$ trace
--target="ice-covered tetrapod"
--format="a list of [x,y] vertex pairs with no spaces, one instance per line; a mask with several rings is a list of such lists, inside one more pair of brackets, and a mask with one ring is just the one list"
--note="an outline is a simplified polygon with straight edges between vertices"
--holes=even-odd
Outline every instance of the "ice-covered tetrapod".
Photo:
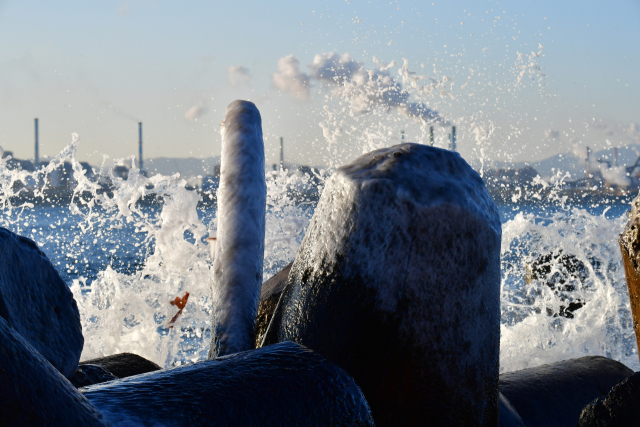
[[500,319],[500,260],[501,226],[498,211],[481,178],[457,153],[432,147],[407,143],[369,153],[338,169],[327,183],[295,260],[262,345],[285,341],[293,341],[319,352],[346,370],[361,388],[370,406],[377,426],[497,426]]
[[254,348],[254,327],[262,281],[265,227],[266,193],[264,161],[264,147],[260,114],[256,106],[251,102],[236,100],[228,106],[222,128],[222,152],[219,190],[217,196],[218,204],[216,254],[213,267],[212,288],[213,311],[212,326],[212,339],[209,354],[210,359]]

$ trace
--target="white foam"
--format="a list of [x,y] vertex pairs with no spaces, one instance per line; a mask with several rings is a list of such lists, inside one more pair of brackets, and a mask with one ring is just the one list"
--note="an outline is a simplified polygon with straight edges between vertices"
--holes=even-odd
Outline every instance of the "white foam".
[[[503,225],[502,252],[502,313],[500,370],[506,372],[587,355],[603,355],[620,361],[636,371],[640,368],[635,341],[623,267],[617,239],[627,220],[624,216],[613,220],[591,215],[584,210],[573,208],[545,218],[521,214]],[[564,301],[541,280],[532,280],[530,284],[526,284],[527,269],[536,258],[560,249],[563,254],[575,256],[586,267],[584,280],[568,279],[576,289],[570,293],[586,302],[583,307],[573,312],[574,318],[549,316],[547,308],[556,310]],[[569,278],[567,270],[560,262],[550,261],[552,273]]]

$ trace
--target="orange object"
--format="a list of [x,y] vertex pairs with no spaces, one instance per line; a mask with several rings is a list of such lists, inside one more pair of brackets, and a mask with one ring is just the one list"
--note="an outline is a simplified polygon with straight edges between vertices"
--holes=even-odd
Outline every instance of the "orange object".
[[169,329],[173,328],[173,324],[177,319],[180,315],[188,300],[189,294],[187,291],[184,296],[185,297],[179,298],[181,297],[176,297],[175,300],[170,301],[170,304],[176,306],[180,309],[179,310],[175,316],[173,317],[169,323],[170,324]]
[[181,297],[176,297],[175,300],[171,301],[170,302],[171,305],[175,305],[176,306],[181,310],[183,309],[187,302],[189,296],[189,292],[186,292],[184,297],[180,298]]

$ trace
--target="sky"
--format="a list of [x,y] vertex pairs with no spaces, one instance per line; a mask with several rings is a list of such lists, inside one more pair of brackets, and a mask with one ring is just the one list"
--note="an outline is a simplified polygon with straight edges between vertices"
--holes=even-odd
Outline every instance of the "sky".
[[539,160],[564,151],[582,156],[588,146],[595,150],[640,143],[640,0],[622,0],[614,2],[572,1],[503,2],[487,1],[326,1],[236,2],[147,0],[61,1],[0,0],[0,145],[19,158],[33,158],[34,118],[40,118],[40,155],[57,155],[71,140],[72,132],[80,136],[78,158],[99,165],[104,156],[114,159],[137,155],[137,121],[143,121],[145,157],[207,157],[220,155],[220,127],[226,106],[237,98],[254,101],[262,113],[267,164],[278,161],[280,136],[284,138],[286,160],[302,164],[338,166],[369,150],[401,142],[403,130],[407,141],[429,143],[429,126],[434,126],[435,144],[446,148],[451,125],[457,126],[457,150],[470,162]]

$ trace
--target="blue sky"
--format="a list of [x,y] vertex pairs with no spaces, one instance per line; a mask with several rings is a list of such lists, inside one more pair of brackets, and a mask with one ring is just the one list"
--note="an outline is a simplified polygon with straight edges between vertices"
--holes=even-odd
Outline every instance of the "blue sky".
[[[374,56],[384,63],[407,60],[410,69],[440,82],[440,89],[424,96],[402,83],[395,66],[387,72],[416,101],[421,101],[459,126],[459,150],[466,159],[539,159],[562,151],[580,151],[587,145],[597,149],[640,142],[640,130],[632,125],[640,120],[640,1],[632,0],[614,2],[568,1],[559,2],[419,1],[234,2],[126,0],[93,2],[64,0],[56,2],[0,0],[0,145],[22,159],[33,157],[33,117],[40,117],[42,154],[54,155],[69,142],[73,131],[81,137],[80,158],[99,164],[104,154],[116,159],[136,154],[137,119],[144,123],[146,157],[218,156],[220,149],[219,127],[226,106],[237,97],[254,100],[262,112],[268,163],[277,159],[278,136],[285,136],[288,160],[314,164],[342,162],[372,147],[398,142],[400,130],[405,130],[408,140],[424,140],[426,129],[413,119],[382,108],[354,115],[332,85],[310,78],[306,95],[279,89],[272,79],[280,58],[295,55],[301,75],[308,75],[315,55],[328,52],[347,53],[366,70],[375,69]],[[523,65],[534,63],[518,85],[517,52],[523,53]],[[228,69],[238,65],[248,71],[231,83]],[[338,136],[332,145],[324,137],[320,122]],[[436,128],[438,144],[443,144],[448,130]],[[529,60],[532,51],[543,53]]]

